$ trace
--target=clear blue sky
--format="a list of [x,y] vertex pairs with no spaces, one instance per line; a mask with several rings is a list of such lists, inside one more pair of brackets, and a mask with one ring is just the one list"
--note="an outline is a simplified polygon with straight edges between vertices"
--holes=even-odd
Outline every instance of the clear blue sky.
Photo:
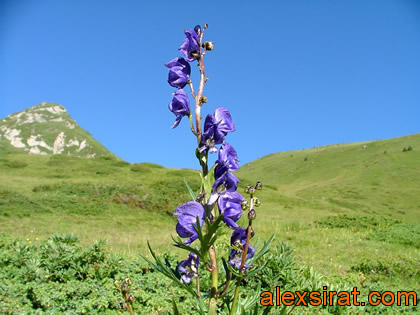
[[184,38],[183,30],[205,22],[209,24],[205,39],[214,41],[216,49],[206,55],[208,82],[205,93],[209,100],[203,110],[204,114],[212,112],[217,106],[229,108],[238,130],[226,138],[237,150],[242,164],[270,153],[329,144],[389,138],[420,132],[420,1],[356,1],[98,1],[44,1],[0,0],[0,118],[45,101],[63,104],[76,121],[115,154],[130,162],[154,162],[170,167],[199,168],[194,155],[195,139],[189,130],[186,118],[175,130],[170,129],[175,117],[167,108],[175,89],[167,84],[167,69],[163,64],[180,54],[177,49]]

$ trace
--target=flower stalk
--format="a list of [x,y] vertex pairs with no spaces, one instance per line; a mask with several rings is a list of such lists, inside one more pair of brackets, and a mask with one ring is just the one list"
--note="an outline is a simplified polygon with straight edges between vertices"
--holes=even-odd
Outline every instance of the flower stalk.
[[[247,273],[247,269],[253,268],[245,262],[254,256],[255,252],[250,243],[253,234],[252,227],[252,221],[255,217],[254,206],[258,206],[253,196],[257,188],[247,188],[246,192],[251,195],[250,207],[245,199],[237,190],[239,179],[232,173],[239,169],[237,152],[225,139],[228,133],[235,131],[235,125],[228,110],[223,107],[216,108],[213,114],[208,114],[202,127],[202,106],[209,101],[204,94],[204,87],[208,80],[206,73],[204,58],[207,52],[214,50],[214,44],[210,41],[203,42],[204,33],[208,26],[204,24],[203,29],[199,26],[184,31],[186,36],[179,49],[184,57],[176,57],[165,65],[169,68],[168,83],[177,89],[168,108],[175,114],[176,118],[172,128],[176,128],[184,116],[188,116],[190,128],[197,139],[196,156],[201,167],[201,174],[202,183],[200,191],[196,197],[191,188],[187,185],[193,200],[185,203],[178,207],[174,213],[178,218],[176,229],[179,238],[174,245],[190,252],[188,259],[178,262],[177,273],[163,265],[161,261],[157,260],[157,264],[164,274],[179,284],[196,298],[200,309],[203,310],[202,299],[200,288],[200,258],[207,271],[211,273],[211,280],[209,292],[205,295],[208,300],[208,313],[214,315],[218,313],[218,298],[223,298],[222,306],[230,299],[223,297],[230,292],[229,288],[233,274],[237,275],[236,285],[230,311],[232,315],[237,305],[240,283]],[[231,242],[232,247],[228,262],[231,268],[238,268],[239,274],[230,269],[223,287],[219,293],[219,277],[217,257],[215,242],[222,222],[232,231]],[[196,61],[200,74],[198,90],[195,90],[190,75],[191,68],[190,64]],[[218,158],[213,169],[215,174],[209,174],[208,154],[218,152]],[[247,208],[248,210],[248,228],[241,228],[237,222]],[[190,93],[195,102],[194,110],[190,109],[189,97],[183,89],[187,84],[190,88]],[[193,278],[196,282],[196,293],[190,285]],[[198,247],[193,245],[192,242],[200,243]]]

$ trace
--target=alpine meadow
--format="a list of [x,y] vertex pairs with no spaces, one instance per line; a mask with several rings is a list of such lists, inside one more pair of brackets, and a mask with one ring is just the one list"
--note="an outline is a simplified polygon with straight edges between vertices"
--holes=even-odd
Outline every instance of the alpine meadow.
[[[147,244],[147,240],[159,259],[175,267],[184,257],[180,249],[172,245],[177,217],[172,214],[179,205],[191,200],[191,192],[198,195],[201,185],[199,171],[192,169],[171,169],[152,163],[131,164],[115,156],[75,123],[60,104],[43,103],[0,120],[0,311],[7,314],[24,313],[118,313],[131,307],[137,314],[162,314],[174,311],[174,300],[180,314],[199,312],[184,291],[162,275],[143,258],[152,259]],[[243,192],[247,185],[262,181],[263,189],[257,194],[262,203],[258,210],[258,218],[253,224],[253,245],[257,252],[263,248],[263,241],[275,236],[267,252],[255,265],[265,267],[253,276],[242,281],[238,302],[245,313],[279,314],[291,310],[296,313],[394,313],[402,311],[416,314],[418,300],[408,299],[408,306],[368,306],[367,295],[372,291],[420,291],[420,207],[420,133],[391,139],[339,144],[271,154],[244,165],[235,173],[239,179],[238,192]],[[274,292],[278,285],[282,291],[321,291],[324,286],[337,291],[357,288],[362,292],[358,300],[366,302],[366,306],[298,306],[293,309],[277,307],[256,308],[262,291]],[[222,227],[216,249],[227,255],[231,249],[229,227]],[[205,284],[210,275],[204,272],[201,291],[210,290]],[[244,216],[237,223],[245,227],[248,219]],[[121,282],[129,285],[129,292],[121,290]],[[224,275],[227,267],[219,264],[219,273]]]

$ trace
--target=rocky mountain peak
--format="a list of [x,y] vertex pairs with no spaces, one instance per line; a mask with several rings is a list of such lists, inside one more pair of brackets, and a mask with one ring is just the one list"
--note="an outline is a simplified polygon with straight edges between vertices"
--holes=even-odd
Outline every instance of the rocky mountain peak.
[[12,114],[5,118],[0,120],[0,149],[5,149],[8,151],[45,155],[52,154],[65,154],[69,155],[89,158],[103,156],[115,156],[105,148],[97,141],[85,130],[80,127],[70,116],[65,108],[61,105],[53,103],[44,102],[38,105],[30,107],[20,112]]

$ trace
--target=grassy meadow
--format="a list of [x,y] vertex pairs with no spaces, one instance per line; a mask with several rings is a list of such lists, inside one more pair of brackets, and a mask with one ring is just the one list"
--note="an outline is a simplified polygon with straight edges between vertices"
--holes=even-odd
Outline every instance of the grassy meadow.
[[[275,246],[287,243],[290,247],[297,264],[311,268],[323,277],[325,283],[342,283],[350,287],[356,286],[384,290],[420,290],[420,133],[394,139],[332,145],[269,155],[245,165],[236,173],[241,180],[239,191],[247,184],[263,181],[263,189],[258,195],[262,203],[257,212],[254,228],[257,239],[264,240],[275,234]],[[79,237],[82,247],[87,247],[99,239],[105,240],[109,251],[130,259],[137,259],[140,253],[148,257],[146,240],[159,253],[169,252],[175,259],[184,257],[184,252],[172,246],[171,235],[175,235],[176,219],[171,214],[179,204],[190,200],[184,181],[197,191],[200,181],[198,171],[186,169],[168,169],[152,163],[130,164],[110,157],[86,159],[61,155],[41,156],[2,152],[0,156],[0,233],[8,237],[17,237],[29,244],[45,241],[55,233],[74,233]],[[227,228],[222,243],[227,244],[230,236]]]

